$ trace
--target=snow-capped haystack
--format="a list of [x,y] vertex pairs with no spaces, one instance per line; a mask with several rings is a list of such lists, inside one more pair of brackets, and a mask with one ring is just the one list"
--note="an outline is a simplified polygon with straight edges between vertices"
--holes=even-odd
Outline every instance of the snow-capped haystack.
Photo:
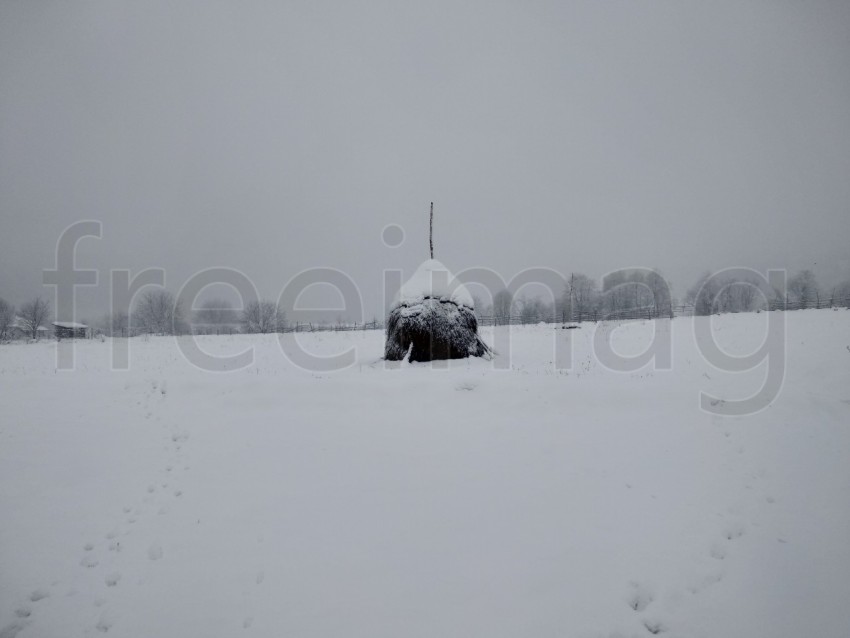
[[423,263],[409,280],[404,284],[393,302],[387,324],[385,351],[385,360],[425,361],[464,358],[471,356],[488,356],[491,350],[478,336],[473,300],[467,289],[438,261],[433,258],[433,246],[432,242],[431,258]]
[[410,279],[402,286],[391,307],[410,306],[420,303],[426,299],[436,299],[440,301],[449,301],[458,306],[462,306],[474,310],[473,300],[466,287],[457,280],[439,260],[429,259],[421,264]]

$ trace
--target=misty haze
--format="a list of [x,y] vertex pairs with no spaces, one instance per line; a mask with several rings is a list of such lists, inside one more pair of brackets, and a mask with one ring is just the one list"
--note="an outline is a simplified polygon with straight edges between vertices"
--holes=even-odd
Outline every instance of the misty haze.
[[0,3],[0,617],[0,638],[255,636],[686,638],[843,637],[850,629],[850,141],[850,3],[466,2],[459,3],[9,0]]

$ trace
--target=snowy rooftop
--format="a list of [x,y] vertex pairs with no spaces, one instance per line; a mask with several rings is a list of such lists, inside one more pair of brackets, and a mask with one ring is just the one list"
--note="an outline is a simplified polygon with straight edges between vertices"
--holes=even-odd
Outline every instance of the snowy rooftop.
[[[10,327],[25,330],[30,330],[28,323],[21,317],[18,315],[12,323]],[[43,331],[47,330],[47,328],[40,325],[36,330]]]
[[472,297],[468,291],[448,270],[442,263],[437,260],[432,259],[423,262],[408,281],[401,288],[392,305],[393,308],[400,306],[410,306],[421,302],[427,298],[434,298],[443,301],[450,301],[458,305],[474,309]]
[[52,322],[52,325],[56,327],[74,329],[84,329],[89,327],[85,324],[73,322]]

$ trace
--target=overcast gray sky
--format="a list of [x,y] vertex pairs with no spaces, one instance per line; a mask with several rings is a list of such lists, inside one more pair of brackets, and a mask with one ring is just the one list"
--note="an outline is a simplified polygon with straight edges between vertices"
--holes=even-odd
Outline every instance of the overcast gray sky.
[[[52,267],[55,241],[63,228],[79,218],[103,221],[104,239],[83,239],[77,265],[102,269],[164,267],[173,290],[198,269],[223,264],[248,273],[264,295],[276,297],[288,277],[305,268],[330,265],[348,272],[362,289],[369,315],[378,304],[382,268],[413,269],[427,254],[427,203],[436,201],[436,254],[451,270],[487,265],[509,277],[528,265],[599,275],[626,266],[659,267],[681,294],[703,270],[731,266],[813,268],[825,285],[850,276],[850,2],[832,2],[320,2],[50,2],[4,0],[0,5],[0,296],[18,304],[41,291],[41,269]],[[106,278],[99,289],[78,292],[82,315],[107,309]],[[391,222],[406,228],[406,241],[399,249],[383,246],[380,231]]]

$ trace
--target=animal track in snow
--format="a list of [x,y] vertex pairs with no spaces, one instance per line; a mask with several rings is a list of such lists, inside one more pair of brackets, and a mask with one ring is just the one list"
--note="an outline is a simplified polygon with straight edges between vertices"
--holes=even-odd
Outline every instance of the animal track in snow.
[[27,618],[31,616],[32,612],[31,608],[25,605],[22,605],[15,610],[15,616],[19,618]]
[[256,584],[260,584],[264,582],[265,574],[262,570],[257,573],[255,580]]
[[727,527],[723,534],[727,540],[733,540],[739,538],[744,534],[745,530],[743,525],[739,524],[734,524]]
[[89,554],[89,555],[84,556],[79,565],[89,568],[93,568],[97,566],[99,562],[94,556]]
[[117,585],[121,578],[121,574],[118,572],[114,572],[109,574],[105,578],[105,584],[109,587],[113,587]]
[[50,593],[44,589],[40,588],[35,590],[30,594],[29,599],[32,602],[37,602],[50,596]]
[[657,635],[668,630],[665,624],[659,620],[655,619],[648,619],[644,621],[644,627],[652,634]]
[[101,615],[96,627],[97,630],[104,633],[108,632],[114,624],[114,619],[112,615],[109,610],[105,610]]
[[640,612],[646,609],[648,605],[652,602],[654,598],[649,588],[637,582],[631,582],[632,594],[629,599],[629,606],[634,610]]

